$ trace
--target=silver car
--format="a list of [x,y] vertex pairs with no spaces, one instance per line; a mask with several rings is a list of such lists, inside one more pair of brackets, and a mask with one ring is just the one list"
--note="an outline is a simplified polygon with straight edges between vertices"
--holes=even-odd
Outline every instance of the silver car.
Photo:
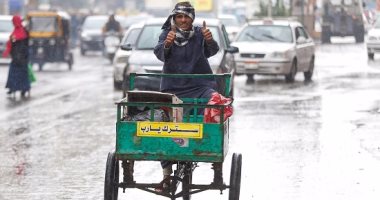
[[376,53],[380,53],[380,21],[380,17],[378,17],[379,20],[376,21],[373,27],[373,28],[368,31],[368,38],[366,42],[368,57],[370,59],[374,59],[375,52]]
[[[123,74],[126,66],[126,64],[132,51],[125,51],[123,50],[119,47],[116,52],[114,57],[113,64],[113,73],[114,85],[114,89],[122,89],[122,83],[124,78]],[[126,44],[131,45],[129,46],[134,47],[138,36],[144,24],[143,22],[139,22],[141,23],[137,23],[130,26],[124,35],[122,41],[121,40],[121,45]]]
[[[157,43],[162,30],[161,28],[166,19],[167,18],[156,18],[145,21],[141,31],[134,46],[129,48],[123,48],[131,51],[130,55],[123,71],[123,89],[126,90],[129,88],[128,83],[130,73],[162,73],[163,64],[154,54],[153,50]],[[213,37],[220,47],[220,49],[217,54],[209,58],[208,60],[214,73],[230,73],[234,74],[235,63],[233,54],[239,52],[238,48],[231,46],[228,37],[228,35],[223,24],[218,19],[203,19],[199,17],[195,19],[194,24],[200,26],[204,20],[207,22],[207,26],[212,33]],[[159,90],[160,84],[160,79],[155,77],[136,77],[135,88],[143,90]],[[233,81],[231,81],[231,87],[233,90]],[[234,93],[231,90],[231,95]]]
[[2,55],[6,48],[6,44],[9,39],[10,35],[12,32],[14,28],[13,29],[12,16],[10,15],[0,15],[0,62],[1,64],[5,64],[10,63],[11,60],[10,57],[6,58],[3,58]]
[[299,72],[303,72],[306,81],[310,81],[312,78],[314,69],[315,47],[315,43],[300,23],[295,21],[281,20],[261,20],[257,21],[253,21],[245,24],[241,31],[237,36],[235,42],[230,44],[239,48],[239,54],[235,54],[236,68],[236,74],[246,74],[248,77],[248,82],[253,81],[253,75],[257,74],[264,75],[284,75],[287,82],[294,82],[296,73]]

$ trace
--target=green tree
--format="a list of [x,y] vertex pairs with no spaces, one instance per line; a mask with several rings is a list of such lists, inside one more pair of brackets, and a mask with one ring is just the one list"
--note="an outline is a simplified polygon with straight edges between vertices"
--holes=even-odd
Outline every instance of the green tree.
[[287,16],[287,11],[284,5],[284,4],[283,0],[277,0],[277,1],[273,10],[274,10],[274,15],[277,16]]
[[[272,6],[272,16],[277,17],[284,17],[289,16],[290,11],[285,7],[284,2],[283,0],[277,0],[274,6]],[[260,0],[259,7],[260,8],[259,12],[255,15],[259,17],[264,17],[268,15],[268,3],[266,3],[266,0],[265,1],[265,2],[262,0]]]

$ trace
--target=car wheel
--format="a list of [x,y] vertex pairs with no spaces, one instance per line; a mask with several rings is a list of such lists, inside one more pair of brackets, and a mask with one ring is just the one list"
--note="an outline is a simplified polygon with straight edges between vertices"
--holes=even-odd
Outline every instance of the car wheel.
[[74,62],[73,54],[71,52],[69,55],[69,58],[67,62],[68,64],[68,68],[71,72],[72,69],[72,66]]
[[305,81],[311,81],[313,75],[314,67],[314,57],[312,57],[310,62],[308,71],[304,72]]
[[354,32],[354,35],[356,43],[363,43],[364,41],[364,27],[361,25],[357,25]]
[[368,53],[368,58],[372,60],[374,60],[374,53]]
[[297,73],[297,62],[294,60],[291,67],[289,74],[285,75],[285,78],[286,82],[290,83],[294,82],[296,73]]
[[43,69],[43,66],[44,64],[45,63],[42,62],[38,63],[39,72],[40,71],[44,70]]
[[84,56],[85,56],[86,52],[87,51],[81,48],[80,51],[81,55]]
[[246,84],[254,84],[255,80],[254,79],[254,74],[248,74],[246,75],[247,77]]
[[114,87],[114,89],[117,90],[121,90],[122,88],[122,84],[123,86],[122,82],[120,82],[115,80],[113,81]]
[[327,26],[323,26],[322,29],[321,38],[321,42],[324,43],[331,43],[331,39],[330,39],[331,37],[330,32],[330,28]]

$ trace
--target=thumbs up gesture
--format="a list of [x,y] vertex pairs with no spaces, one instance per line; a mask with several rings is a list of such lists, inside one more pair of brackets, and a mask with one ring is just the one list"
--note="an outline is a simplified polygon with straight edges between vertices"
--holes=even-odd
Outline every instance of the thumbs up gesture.
[[168,34],[165,40],[164,44],[165,48],[169,48],[173,43],[176,37],[176,28],[174,24],[173,26],[172,24],[171,29]]
[[207,22],[203,21],[202,33],[207,43],[208,42],[209,42],[213,40],[212,34],[208,28],[206,27],[206,23]]

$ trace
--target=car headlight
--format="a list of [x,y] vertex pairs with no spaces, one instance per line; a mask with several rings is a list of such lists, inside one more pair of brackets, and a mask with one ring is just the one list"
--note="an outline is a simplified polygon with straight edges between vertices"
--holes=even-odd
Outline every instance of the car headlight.
[[145,71],[141,65],[131,64],[130,63],[127,67],[127,74],[134,73],[144,73]]
[[118,63],[126,64],[128,60],[128,57],[122,56],[121,57],[117,57],[115,61],[115,63],[120,64]]
[[50,39],[49,42],[50,45],[55,45],[56,42],[55,39]]
[[82,34],[81,36],[82,40],[86,40],[87,41],[91,40],[91,37],[90,36],[86,34]]
[[273,52],[269,54],[267,54],[267,57],[272,58],[288,58],[289,56],[289,51],[281,52],[275,52],[277,51]]

